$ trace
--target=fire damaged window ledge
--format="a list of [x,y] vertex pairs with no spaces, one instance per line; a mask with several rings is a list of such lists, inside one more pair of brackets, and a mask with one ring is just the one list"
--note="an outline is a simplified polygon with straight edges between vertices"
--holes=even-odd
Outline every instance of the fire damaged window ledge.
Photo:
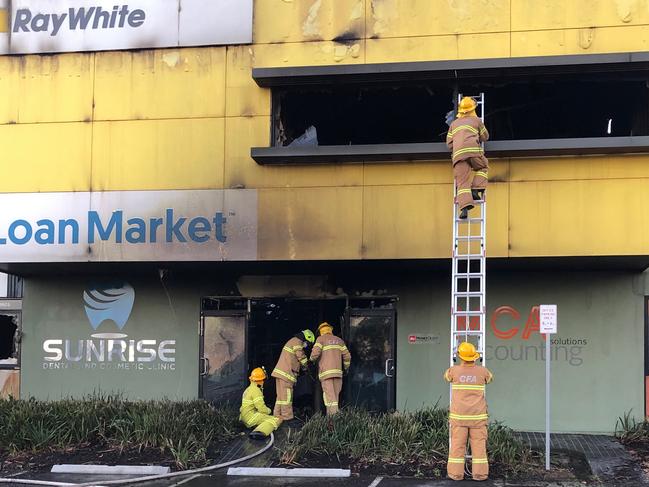
[[[444,143],[414,143],[410,144],[337,145],[310,147],[251,147],[251,156],[259,165],[282,165],[381,162],[400,161],[445,160],[449,159],[449,151]],[[495,141],[488,142],[485,148],[488,157],[495,158],[537,157],[560,156],[649,153],[649,136],[635,136],[633,137],[608,137]]]

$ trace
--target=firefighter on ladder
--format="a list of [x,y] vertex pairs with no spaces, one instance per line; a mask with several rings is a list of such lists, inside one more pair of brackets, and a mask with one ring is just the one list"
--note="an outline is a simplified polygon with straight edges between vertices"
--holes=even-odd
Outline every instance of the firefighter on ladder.
[[306,371],[308,367],[308,360],[305,350],[310,342],[311,345],[315,342],[315,334],[310,330],[304,330],[287,341],[283,348],[277,363],[271,375],[276,379],[276,387],[277,397],[273,413],[284,421],[289,421],[294,419],[293,408],[293,388],[297,381],[297,377],[301,370]]
[[326,322],[322,322],[318,328],[319,336],[314,345],[310,358],[311,362],[318,363],[319,367],[319,372],[318,376],[321,383],[323,395],[323,399],[326,409],[327,415],[333,415],[337,413],[339,409],[339,396],[342,389],[343,371],[347,372],[351,364],[351,355],[344,341],[333,334],[333,326]]
[[451,402],[449,416],[450,445],[447,468],[447,476],[454,480],[463,480],[465,468],[465,457],[467,438],[470,442],[472,461],[472,475],[474,480],[487,480],[489,469],[486,447],[488,414],[485,393],[486,384],[492,381],[493,375],[486,367],[475,365],[480,356],[474,345],[468,342],[462,342],[458,347],[457,354],[461,361],[461,365],[455,365],[446,370],[444,376],[445,380],[451,383]]
[[263,384],[267,377],[266,372],[262,367],[257,367],[251,373],[250,378],[250,385],[243,393],[239,419],[249,428],[256,427],[250,434],[250,437],[254,439],[263,439],[270,435],[270,433],[277,429],[281,423],[281,419],[270,414],[271,410],[265,404],[263,393]]
[[[452,152],[453,169],[457,194],[457,201],[460,212],[459,218],[466,219],[468,215],[468,211],[474,207],[474,200],[482,200],[488,181],[488,161],[484,154],[484,150],[481,144],[489,139],[489,134],[481,119],[476,114],[477,103],[472,97],[465,97],[460,101],[457,118],[450,125],[446,140],[447,145]],[[476,172],[472,182],[470,181],[472,170]]]

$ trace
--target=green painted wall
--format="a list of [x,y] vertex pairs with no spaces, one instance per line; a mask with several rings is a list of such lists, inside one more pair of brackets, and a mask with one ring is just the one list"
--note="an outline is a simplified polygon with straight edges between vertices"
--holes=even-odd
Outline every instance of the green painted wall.
[[[488,389],[491,417],[519,429],[540,430],[544,428],[544,356],[540,334],[533,332],[527,340],[522,337],[532,306],[543,303],[556,303],[559,307],[559,340],[570,340],[571,345],[559,344],[557,360],[553,363],[553,426],[556,431],[609,432],[614,429],[616,417],[631,409],[640,417],[643,411],[644,312],[643,307],[644,286],[638,285],[641,275],[621,272],[490,272],[487,301],[490,321],[497,307],[510,306],[521,314],[518,321],[504,315],[497,318],[496,325],[505,332],[518,325],[519,331],[510,339],[497,338],[488,322],[488,364],[497,379]],[[43,341],[51,338],[88,339],[92,331],[84,311],[82,293],[90,279],[81,277],[31,278],[26,281],[24,305],[24,331],[22,363],[22,395],[53,399],[70,395],[78,396],[96,391],[122,392],[133,398],[192,398],[198,395],[198,326],[200,296],[230,294],[236,287],[236,276],[215,275],[211,282],[220,282],[221,290],[208,281],[201,283],[190,275],[169,279],[168,297],[156,276],[125,276],[135,290],[135,301],[131,317],[122,331],[134,339],[176,339],[176,371],[77,370],[43,370]],[[446,273],[385,272],[366,274],[354,272],[328,284],[334,288],[340,286],[350,293],[358,290],[381,289],[399,295],[397,337],[397,403],[399,409],[413,409],[437,403],[447,405],[448,390],[441,377],[448,364],[449,334],[449,279]],[[434,335],[438,340],[427,344],[409,344],[409,334]],[[104,322],[98,331],[115,332],[114,323]]]
[[[516,272],[506,273],[492,273],[488,279],[487,365],[495,375],[495,382],[487,388],[491,419],[502,420],[512,427],[529,430],[544,430],[545,363],[541,337],[536,331],[526,340],[521,337],[533,305],[558,303],[559,334],[555,337],[576,345],[558,345],[557,358],[553,363],[553,430],[560,432],[612,432],[618,416],[631,409],[638,418],[643,414],[643,395],[644,331],[643,292],[633,291],[639,275],[611,272],[549,272],[545,273]],[[391,289],[399,293],[397,399],[399,408],[410,409],[437,402],[448,405],[448,390],[442,379],[442,373],[448,365],[450,320],[448,316],[450,299],[449,280],[447,274],[439,274],[430,279],[414,278],[411,283],[403,280]],[[517,336],[507,340],[496,337],[489,323],[497,307],[511,306],[520,313],[519,321],[504,315],[496,319],[496,324],[503,332],[519,325]],[[426,334],[439,336],[439,342],[428,345],[408,344],[408,334]]]
[[[135,288],[135,300],[130,318],[121,331],[129,336],[125,340],[176,340],[175,370],[100,369],[101,364],[94,360],[95,369],[78,368],[79,362],[66,369],[44,369],[43,341],[49,339],[71,339],[71,352],[76,355],[78,340],[88,340],[93,332],[84,309],[83,292],[90,279],[71,277],[48,278],[27,279],[25,284],[23,321],[24,333],[22,353],[21,394],[23,398],[30,396],[46,399],[56,399],[69,396],[81,396],[95,392],[122,393],[131,398],[143,399],[166,397],[176,399],[197,397],[198,391],[198,323],[200,290],[185,287],[169,289],[169,300],[160,282],[153,278],[134,277],[126,280]],[[96,331],[106,333],[120,332],[112,321],[104,321]],[[158,361],[151,363],[141,363],[144,367],[162,363]]]

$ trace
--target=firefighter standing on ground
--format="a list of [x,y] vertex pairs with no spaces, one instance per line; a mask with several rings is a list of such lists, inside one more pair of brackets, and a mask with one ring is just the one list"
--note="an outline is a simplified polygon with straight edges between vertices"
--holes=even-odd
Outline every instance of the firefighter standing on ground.
[[278,428],[281,423],[281,419],[277,417],[270,415],[271,411],[265,404],[263,393],[263,384],[267,376],[264,369],[258,367],[253,370],[250,376],[250,385],[243,393],[239,419],[249,428],[256,427],[250,434],[250,437],[256,439],[262,439]]
[[[459,218],[467,218],[469,210],[473,208],[475,200],[482,199],[488,180],[488,162],[481,144],[489,139],[489,134],[481,119],[476,116],[476,109],[477,105],[475,99],[468,97],[464,97],[459,104],[457,119],[452,122],[449,128],[446,141],[447,145],[452,151],[452,161],[457,193],[457,201],[460,211]],[[470,180],[472,170],[476,171],[471,184]]]
[[486,384],[492,381],[494,375],[485,367],[476,365],[476,361],[480,356],[472,343],[464,342],[458,346],[457,354],[461,361],[461,365],[455,365],[448,369],[444,375],[445,380],[451,383],[452,390],[449,417],[449,428],[451,440],[447,469],[448,477],[454,480],[462,480],[464,476],[465,452],[468,437],[470,442],[472,459],[472,474],[474,480],[487,480],[489,469],[486,447],[488,414],[485,393]]
[[285,343],[277,363],[271,375],[276,379],[276,387],[277,397],[273,413],[275,416],[279,416],[284,421],[292,420],[294,418],[293,411],[293,388],[296,383],[300,370],[306,371],[308,367],[308,362],[305,350],[307,343],[313,344],[315,340],[315,336],[311,330],[303,330]]
[[328,416],[338,413],[339,396],[342,388],[343,367],[345,372],[348,370],[351,364],[351,355],[343,340],[333,334],[333,327],[325,321],[317,328],[320,335],[316,341],[310,356],[310,361],[319,363],[319,378],[321,382],[323,394],[323,399]]

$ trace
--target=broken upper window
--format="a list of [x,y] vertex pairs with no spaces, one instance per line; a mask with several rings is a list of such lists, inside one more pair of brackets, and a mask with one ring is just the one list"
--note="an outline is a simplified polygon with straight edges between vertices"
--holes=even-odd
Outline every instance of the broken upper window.
[[7,315],[0,315],[0,365],[9,365],[17,363],[17,346],[16,339],[17,325],[15,317]]
[[486,124],[493,140],[509,140],[649,135],[649,75],[645,72],[618,71],[605,73],[560,73],[536,75],[526,74],[464,80],[437,80],[416,82],[335,85],[276,88],[273,94],[273,146],[311,146],[443,142],[448,128],[445,119],[447,112],[453,108],[457,93],[468,95],[485,93]]

